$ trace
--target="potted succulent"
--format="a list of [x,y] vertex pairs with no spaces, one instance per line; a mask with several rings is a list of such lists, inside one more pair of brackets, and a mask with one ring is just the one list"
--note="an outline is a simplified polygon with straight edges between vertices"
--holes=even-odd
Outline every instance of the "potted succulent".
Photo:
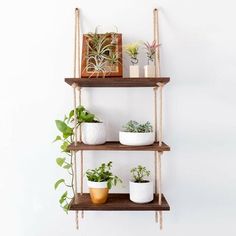
[[136,42],[135,43],[129,44],[125,46],[125,52],[129,55],[130,59],[132,65],[130,65],[130,77],[139,77],[139,72],[138,57],[140,44]]
[[155,77],[155,66],[153,62],[154,62],[154,58],[156,53],[156,49],[161,45],[157,44],[156,45],[156,41],[154,41],[150,44],[149,42],[144,43],[144,47],[146,51],[147,61],[147,65],[144,66],[144,76],[147,77]]
[[127,124],[123,126],[123,130],[119,132],[119,139],[120,143],[124,145],[137,146],[150,145],[154,143],[155,137],[152,126],[149,121],[144,124],[141,124],[135,121],[131,120],[127,123]]
[[90,170],[90,169],[86,171],[86,175],[88,180],[88,185],[91,199],[92,203],[97,204],[102,204],[106,202],[107,201],[109,189],[111,189],[113,185],[114,187],[118,182],[122,182],[120,178],[118,176],[114,176],[111,171],[112,163],[111,161],[107,163],[108,164],[102,163],[98,168]]
[[146,169],[147,168],[140,165],[130,170],[133,180],[129,182],[130,198],[130,200],[136,203],[147,203],[152,201],[154,197],[153,188],[153,182],[145,179],[145,177],[147,177],[151,174],[149,173],[151,172]]
[[[106,132],[104,123],[99,120],[95,115],[86,110],[83,106],[79,106],[76,110],[77,116],[77,127],[81,126],[82,138],[82,142],[89,145],[97,145],[102,144],[106,142]],[[69,122],[73,121],[74,117],[74,110],[72,110],[69,115],[68,120]]]

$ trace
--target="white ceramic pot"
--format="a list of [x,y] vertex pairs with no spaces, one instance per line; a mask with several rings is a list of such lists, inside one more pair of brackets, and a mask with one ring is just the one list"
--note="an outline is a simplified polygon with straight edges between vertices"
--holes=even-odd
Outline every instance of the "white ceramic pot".
[[96,123],[82,123],[81,126],[82,138],[82,142],[89,145],[95,145],[104,144],[106,141],[106,132],[104,123],[98,122]]
[[129,182],[130,200],[136,203],[147,203],[152,201],[154,197],[153,188],[153,183],[152,181],[143,183],[136,183],[131,181]]
[[99,182],[87,181],[88,186],[89,188],[93,188],[100,189],[107,188],[107,181],[105,182]]
[[130,74],[129,72],[131,78],[134,77],[132,78],[139,77],[139,65],[130,65],[130,71],[129,69]]
[[97,204],[102,204],[106,202],[107,201],[109,189],[107,187],[107,181],[105,182],[96,182],[88,181],[88,185],[91,199],[92,203]]
[[141,146],[150,145],[154,143],[155,137],[154,132],[142,133],[138,133],[128,132],[120,131],[119,134],[119,139],[120,143],[124,145],[137,146]]
[[144,76],[147,77],[155,77],[155,66],[153,65],[145,65],[144,68]]

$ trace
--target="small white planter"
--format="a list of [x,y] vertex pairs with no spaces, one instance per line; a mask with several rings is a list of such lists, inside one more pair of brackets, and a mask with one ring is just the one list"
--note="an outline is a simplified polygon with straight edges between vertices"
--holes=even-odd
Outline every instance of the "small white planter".
[[152,201],[154,197],[153,188],[153,183],[152,181],[144,183],[136,183],[131,181],[129,182],[130,200],[136,203],[147,203]]
[[91,188],[102,189],[107,188],[107,181],[105,182],[97,182],[87,181],[88,187]]
[[139,77],[139,65],[130,65],[130,71],[129,69],[130,73],[129,72],[131,79],[133,77],[134,78]]
[[89,145],[95,145],[104,144],[106,141],[106,132],[104,123],[103,123],[97,122],[99,123],[82,123],[81,126],[82,138],[82,142]]
[[120,143],[124,145],[137,146],[141,146],[150,145],[154,143],[155,137],[154,132],[142,133],[138,133],[128,132],[120,131],[119,134],[119,139]]
[[145,65],[144,68],[144,76],[147,77],[155,77],[155,66],[153,65]]

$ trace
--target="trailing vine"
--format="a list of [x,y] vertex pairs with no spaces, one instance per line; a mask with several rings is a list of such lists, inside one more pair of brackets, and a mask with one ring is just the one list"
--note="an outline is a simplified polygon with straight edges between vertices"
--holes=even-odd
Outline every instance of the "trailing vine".
[[[74,139],[74,131],[72,123],[74,120],[74,110],[71,110],[68,115],[65,115],[64,120],[56,120],[55,122],[57,128],[61,135],[57,135],[54,142],[60,142],[60,152],[61,152],[60,156],[56,158],[56,162],[59,167],[64,169],[69,175],[69,183],[65,178],[61,178],[56,181],[54,185],[54,189],[56,190],[60,187],[64,185],[65,190],[59,199],[59,203],[63,210],[68,214],[69,202],[75,194],[74,184],[74,172],[72,164],[72,157],[73,159],[72,153],[68,150],[68,146],[72,144]],[[99,122],[99,120],[95,118],[95,115],[88,112],[82,105],[76,108],[77,123],[76,125],[77,129],[79,125],[84,122]]]

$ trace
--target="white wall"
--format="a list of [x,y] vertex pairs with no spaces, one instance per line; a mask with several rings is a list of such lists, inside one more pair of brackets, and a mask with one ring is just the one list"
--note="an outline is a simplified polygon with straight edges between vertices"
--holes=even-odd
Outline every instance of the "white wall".
[[[85,214],[85,219],[81,224],[80,235],[155,235],[159,234],[168,235],[235,235],[236,231],[234,226],[236,207],[235,143],[236,113],[235,109],[236,65],[235,1],[191,0],[155,0],[84,1],[47,1],[11,0],[0,2],[0,51],[1,79],[0,94],[1,120],[0,124],[1,136],[0,193],[1,204],[0,213],[0,235],[21,236],[78,235],[74,223],[74,214],[65,215],[58,205],[59,192],[54,192],[53,182],[64,173],[55,165],[55,158],[59,155],[57,145],[50,144],[57,132],[53,121],[62,117],[72,106],[72,91],[62,80],[73,75],[73,48],[74,8],[78,6],[82,8],[82,32],[92,31],[97,24],[109,27],[116,25],[123,34],[125,43],[137,40],[152,40],[152,11],[154,7],[160,7],[160,22],[162,75],[171,77],[171,82],[166,86],[164,94],[164,139],[171,147],[172,151],[163,155],[163,190],[171,206],[171,211],[164,214],[164,230],[160,233],[154,221],[154,213],[146,212],[91,212]],[[131,89],[87,89],[83,91],[84,103],[90,110],[97,113],[109,125],[109,139],[115,139],[120,126],[131,118],[143,121],[152,119],[152,89]],[[93,152],[85,154],[85,168],[94,166],[102,161],[113,160],[115,172],[127,182],[129,177],[128,171],[131,166],[141,163],[153,170],[153,153]],[[127,191],[127,187],[115,190]]]

